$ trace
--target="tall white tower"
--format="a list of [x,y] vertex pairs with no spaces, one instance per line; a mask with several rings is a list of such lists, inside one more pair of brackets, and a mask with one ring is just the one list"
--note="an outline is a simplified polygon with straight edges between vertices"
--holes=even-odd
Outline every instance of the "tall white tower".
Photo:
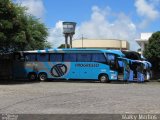
[[63,33],[65,37],[65,48],[67,48],[68,42],[68,37],[70,38],[70,42],[69,45],[71,49],[72,47],[72,38],[75,33],[75,31],[76,23],[74,22],[63,22]]

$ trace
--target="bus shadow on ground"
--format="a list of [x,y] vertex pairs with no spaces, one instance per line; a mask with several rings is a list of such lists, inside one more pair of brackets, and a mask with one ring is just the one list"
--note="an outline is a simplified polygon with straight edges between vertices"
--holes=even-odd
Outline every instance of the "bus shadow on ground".
[[11,85],[24,84],[30,84],[39,83],[41,81],[34,81],[20,80],[0,80],[0,85]]
[[[36,81],[21,80],[5,80],[7,79],[3,80],[1,78],[0,83],[0,85],[13,85],[24,84],[28,84],[41,83],[45,83],[49,82],[51,83],[60,82],[64,83],[62,82],[67,83],[78,83],[76,84],[81,83],[87,84],[86,83],[102,84],[125,84],[140,83],[142,83],[140,82],[134,81],[131,82],[125,81],[118,80],[120,81],[111,81],[107,83],[101,83],[100,81],[88,80],[67,80],[63,79],[55,80],[51,79],[47,81],[44,81],[44,82],[36,80]],[[143,85],[143,82],[144,84],[151,83],[156,83],[160,82],[160,80],[150,80],[152,81],[148,81],[142,82]]]
[[72,83],[92,83],[99,84],[97,83],[102,84],[126,84],[129,82],[123,81],[112,81],[105,83],[101,83],[100,81],[90,80],[81,80],[77,79],[79,80],[50,80],[47,82],[59,82]]
[[59,79],[56,80],[54,79],[55,80],[51,79],[46,82],[54,82],[52,83],[57,82],[71,83],[101,83],[99,81],[89,80],[78,80],[80,79],[76,80],[78,79],[73,80],[71,79],[72,80]]
[[128,82],[127,81],[123,81],[117,80],[119,81],[110,81],[110,84],[128,84]]

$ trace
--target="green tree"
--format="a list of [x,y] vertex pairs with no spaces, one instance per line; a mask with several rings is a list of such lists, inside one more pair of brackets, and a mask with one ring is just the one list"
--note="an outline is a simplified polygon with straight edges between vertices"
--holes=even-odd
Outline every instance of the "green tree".
[[146,45],[146,49],[144,51],[144,56],[149,60],[150,60],[153,66],[153,70],[156,72],[157,71],[159,71],[160,67],[160,31],[153,33],[151,37],[149,38],[149,42],[147,46]]
[[[65,48],[65,44],[61,44],[58,48]],[[71,45],[67,44],[67,48],[70,48],[70,46]]]
[[1,0],[0,3],[0,52],[7,52],[12,51],[25,50],[42,49],[46,47],[50,47],[50,44],[46,41],[47,33],[47,29],[44,24],[39,21],[39,19],[38,19],[33,16],[27,14],[26,12],[26,8],[22,7],[17,4],[15,4],[10,0]]

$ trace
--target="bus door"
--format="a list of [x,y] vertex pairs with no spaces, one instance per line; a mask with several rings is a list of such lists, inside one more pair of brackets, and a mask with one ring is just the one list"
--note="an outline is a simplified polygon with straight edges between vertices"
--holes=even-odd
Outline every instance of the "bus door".
[[143,63],[142,62],[138,62],[137,71],[137,81],[140,82],[144,82],[144,78],[145,80],[144,76],[145,77],[144,71],[144,67],[145,67]]
[[118,79],[121,80],[128,80],[130,76],[130,70],[129,61],[127,59],[123,58],[120,58],[120,56],[117,60],[118,64]]
[[144,65],[141,61],[133,60],[132,59],[131,69],[133,70],[134,76],[134,80],[139,81],[144,81]]
[[148,80],[152,79],[152,64],[150,62],[146,61],[148,65],[147,70],[147,72],[146,75],[147,73],[146,78]]
[[142,61],[142,62],[144,65],[143,64],[144,68],[144,72],[143,72],[145,76],[145,80],[150,80],[151,78],[151,64],[147,61]]
[[26,77],[26,72],[24,68],[25,68],[25,63],[23,57],[23,55],[22,57],[20,53],[15,53],[14,56],[13,69],[13,74],[14,78],[24,78],[25,75]]
[[116,55],[111,53],[106,53],[107,63],[109,65],[110,71],[109,69],[110,75],[110,80],[117,80],[118,78],[118,64]]

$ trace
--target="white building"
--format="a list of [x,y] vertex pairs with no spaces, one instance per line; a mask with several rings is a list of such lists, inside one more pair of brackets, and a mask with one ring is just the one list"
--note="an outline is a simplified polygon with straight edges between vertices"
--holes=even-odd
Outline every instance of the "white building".
[[141,33],[140,38],[135,40],[137,41],[136,42],[140,45],[141,49],[141,53],[142,55],[145,48],[148,43],[149,38],[150,38],[153,33]]

